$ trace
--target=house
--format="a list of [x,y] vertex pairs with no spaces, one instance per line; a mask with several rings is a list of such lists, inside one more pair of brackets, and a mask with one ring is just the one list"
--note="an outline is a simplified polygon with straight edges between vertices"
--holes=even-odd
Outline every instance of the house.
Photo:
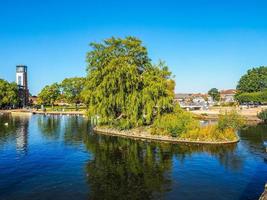
[[175,97],[174,101],[179,103],[180,106],[185,109],[190,110],[196,110],[201,109],[199,110],[206,109],[207,109],[208,105],[207,101],[208,99],[208,95],[206,94],[196,93],[198,94],[186,93],[179,93],[175,95]]
[[185,102],[183,103],[190,101],[190,98],[192,94],[188,93],[179,93],[175,94],[175,96],[174,101],[180,103]]
[[234,99],[236,92],[236,90],[234,89],[230,89],[226,90],[221,90],[220,93],[221,102],[227,103],[231,103],[235,102],[235,97]]
[[38,97],[36,96],[30,96],[29,99],[29,104],[32,105],[37,105],[38,103]]

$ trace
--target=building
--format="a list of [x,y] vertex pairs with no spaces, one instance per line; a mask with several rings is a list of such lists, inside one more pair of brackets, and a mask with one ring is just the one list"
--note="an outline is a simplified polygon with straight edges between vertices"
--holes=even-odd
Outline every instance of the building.
[[207,109],[209,105],[208,102],[208,95],[206,94],[196,93],[198,94],[188,93],[176,93],[175,96],[174,101],[179,103],[180,107],[189,110],[200,110]]
[[234,99],[236,92],[236,90],[232,89],[227,89],[229,90],[224,90],[220,91],[220,97],[222,102],[227,103],[231,103],[235,102],[235,97]]
[[38,103],[38,97],[36,96],[31,96],[30,94],[29,99],[29,104],[30,106],[35,105],[39,104]]
[[193,95],[189,93],[179,93],[175,94],[175,96],[174,101],[179,103],[183,102],[187,102],[190,101],[190,97]]
[[16,68],[16,82],[18,86],[19,92],[20,103],[20,107],[26,107],[28,105],[29,101],[29,92],[28,87],[27,70],[27,66],[23,65],[17,65]]

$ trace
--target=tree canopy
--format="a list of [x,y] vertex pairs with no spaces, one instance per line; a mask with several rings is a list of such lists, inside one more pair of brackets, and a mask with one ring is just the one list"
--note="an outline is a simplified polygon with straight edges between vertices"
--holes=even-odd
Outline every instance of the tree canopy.
[[100,117],[101,123],[117,125],[122,128],[129,128],[141,125],[151,124],[156,116],[164,113],[169,112],[173,109],[173,102],[175,82],[171,78],[171,73],[165,63],[160,61],[158,65],[153,65],[148,55],[147,49],[143,46],[141,41],[135,37],[117,38],[112,37],[100,43],[91,43],[92,50],[87,55],[88,69],[87,67],[88,75],[85,88],[83,92],[84,99],[89,108],[89,115]]
[[241,77],[238,83],[237,87],[238,93],[247,93],[263,91],[263,90],[267,89],[267,67],[263,66],[257,68],[253,68],[247,71],[247,73]]
[[17,83],[10,83],[2,79],[0,79],[0,108],[9,107],[17,106],[19,103],[18,88],[16,84]]
[[67,100],[68,103],[74,103],[76,106],[77,108],[77,104],[81,103],[82,102],[82,98],[81,93],[84,87],[85,82],[85,78],[75,77],[73,78],[67,78],[62,81],[61,85],[63,96],[63,98]]
[[220,99],[220,93],[217,88],[213,88],[208,91],[208,95],[210,95],[214,101],[219,101]]
[[53,83],[55,84],[45,86],[41,91],[38,96],[40,103],[46,105],[51,105],[53,106],[55,102],[59,97],[61,93],[60,89],[60,85],[56,83]]

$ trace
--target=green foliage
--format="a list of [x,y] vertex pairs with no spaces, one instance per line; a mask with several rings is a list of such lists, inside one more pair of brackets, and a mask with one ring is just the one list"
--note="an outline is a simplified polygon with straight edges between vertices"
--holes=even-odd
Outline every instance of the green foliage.
[[19,101],[18,90],[18,85],[17,87],[16,83],[10,83],[2,79],[0,79],[0,108],[9,107],[17,106],[18,105],[20,100]]
[[222,104],[221,102],[219,106],[224,107],[233,107],[239,104],[236,102],[222,102]]
[[258,112],[257,117],[266,123],[267,121],[267,109],[262,110],[259,114]]
[[241,77],[239,81],[237,86],[237,90],[241,93],[247,93],[263,91],[263,90],[267,89],[267,67],[261,66],[262,67],[255,68],[248,70],[246,74]]
[[220,93],[217,88],[213,88],[208,91],[208,95],[210,95],[214,101],[219,101],[220,99]]
[[158,117],[153,124],[151,128],[151,132],[152,134],[163,135],[170,135],[174,137],[176,137],[182,134],[182,133],[186,133],[194,130],[198,130],[199,128],[199,123],[198,121],[194,119],[192,114],[181,109],[177,107],[173,113],[168,113]]
[[192,114],[183,110],[176,106],[174,113],[165,114],[156,119],[154,123],[151,127],[151,134],[172,136],[173,137],[177,137],[180,139],[198,141],[207,141],[211,142],[217,141],[215,142],[222,141],[232,141],[238,138],[237,137],[234,131],[244,126],[244,118],[234,111],[229,112],[219,116],[219,119],[217,124],[200,127],[200,124],[198,120],[194,119]]
[[77,108],[77,104],[81,103],[82,102],[82,98],[81,93],[84,87],[85,83],[85,78],[73,77],[75,78],[67,78],[62,81],[61,85],[63,96],[63,98],[67,100],[68,103],[74,103],[76,106]]
[[52,105],[53,106],[55,102],[60,96],[61,92],[60,89],[60,85],[56,83],[53,83],[55,84],[45,86],[40,93],[39,92],[38,98],[40,102],[40,104],[48,105]]
[[227,112],[223,113],[225,114],[220,114],[218,121],[218,129],[221,131],[223,131],[227,129],[233,129],[235,130],[243,127],[245,123],[245,121],[244,117],[243,117],[234,110],[233,111]]
[[157,115],[161,115],[171,111],[173,107],[174,88],[175,84],[165,63],[161,62],[157,65],[152,65],[146,49],[138,39],[133,37],[126,37],[125,39],[117,38],[111,38],[106,40],[102,43],[91,43],[92,50],[87,54],[88,72],[85,89],[82,93],[83,98],[89,109],[88,114],[92,116],[99,116],[102,124],[115,125],[121,127],[122,129],[151,124]]
[[214,142],[218,142],[233,141],[237,139],[237,135],[235,134],[235,130],[231,128],[228,128],[223,130],[219,130],[217,125],[208,125],[203,127],[202,127],[199,129],[193,130],[186,133],[181,134],[179,137],[179,139],[189,140],[194,141],[199,141]]
[[240,93],[236,94],[235,99],[240,103],[257,102],[263,103],[267,102],[267,92],[266,90],[261,92],[244,93]]

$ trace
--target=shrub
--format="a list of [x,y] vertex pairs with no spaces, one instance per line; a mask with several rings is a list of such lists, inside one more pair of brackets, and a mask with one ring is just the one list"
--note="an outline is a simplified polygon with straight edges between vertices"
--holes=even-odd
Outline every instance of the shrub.
[[232,141],[236,139],[237,139],[237,137],[234,129],[228,128],[224,130],[223,131],[219,130],[217,125],[209,125],[199,129],[190,131],[188,133],[184,133],[180,135],[180,139],[184,139],[194,141],[207,141],[211,142],[225,141]]
[[165,114],[162,116],[157,118],[154,122],[151,128],[151,134],[168,135],[172,135],[170,136],[176,137],[183,133],[184,133],[197,129],[199,129],[199,122],[192,117],[194,116],[190,113],[177,108],[174,113]]
[[127,130],[133,128],[132,125],[128,119],[122,118],[118,120],[114,122],[113,121],[113,126],[120,130]]
[[221,103],[220,106],[225,107],[232,107],[237,105],[237,102],[223,102],[225,103]]
[[262,110],[261,112],[257,114],[257,117],[266,123],[267,123],[267,109]]
[[236,94],[235,99],[240,103],[241,103],[258,102],[263,103],[267,102],[267,92],[266,90],[264,91],[259,92],[245,93],[240,93]]
[[226,114],[220,114],[219,117],[218,121],[218,125],[217,125],[219,130],[222,131],[226,130],[227,129],[233,129],[235,130],[240,128],[244,126],[245,122],[245,119],[235,111],[233,110],[234,111],[226,112],[224,113]]

